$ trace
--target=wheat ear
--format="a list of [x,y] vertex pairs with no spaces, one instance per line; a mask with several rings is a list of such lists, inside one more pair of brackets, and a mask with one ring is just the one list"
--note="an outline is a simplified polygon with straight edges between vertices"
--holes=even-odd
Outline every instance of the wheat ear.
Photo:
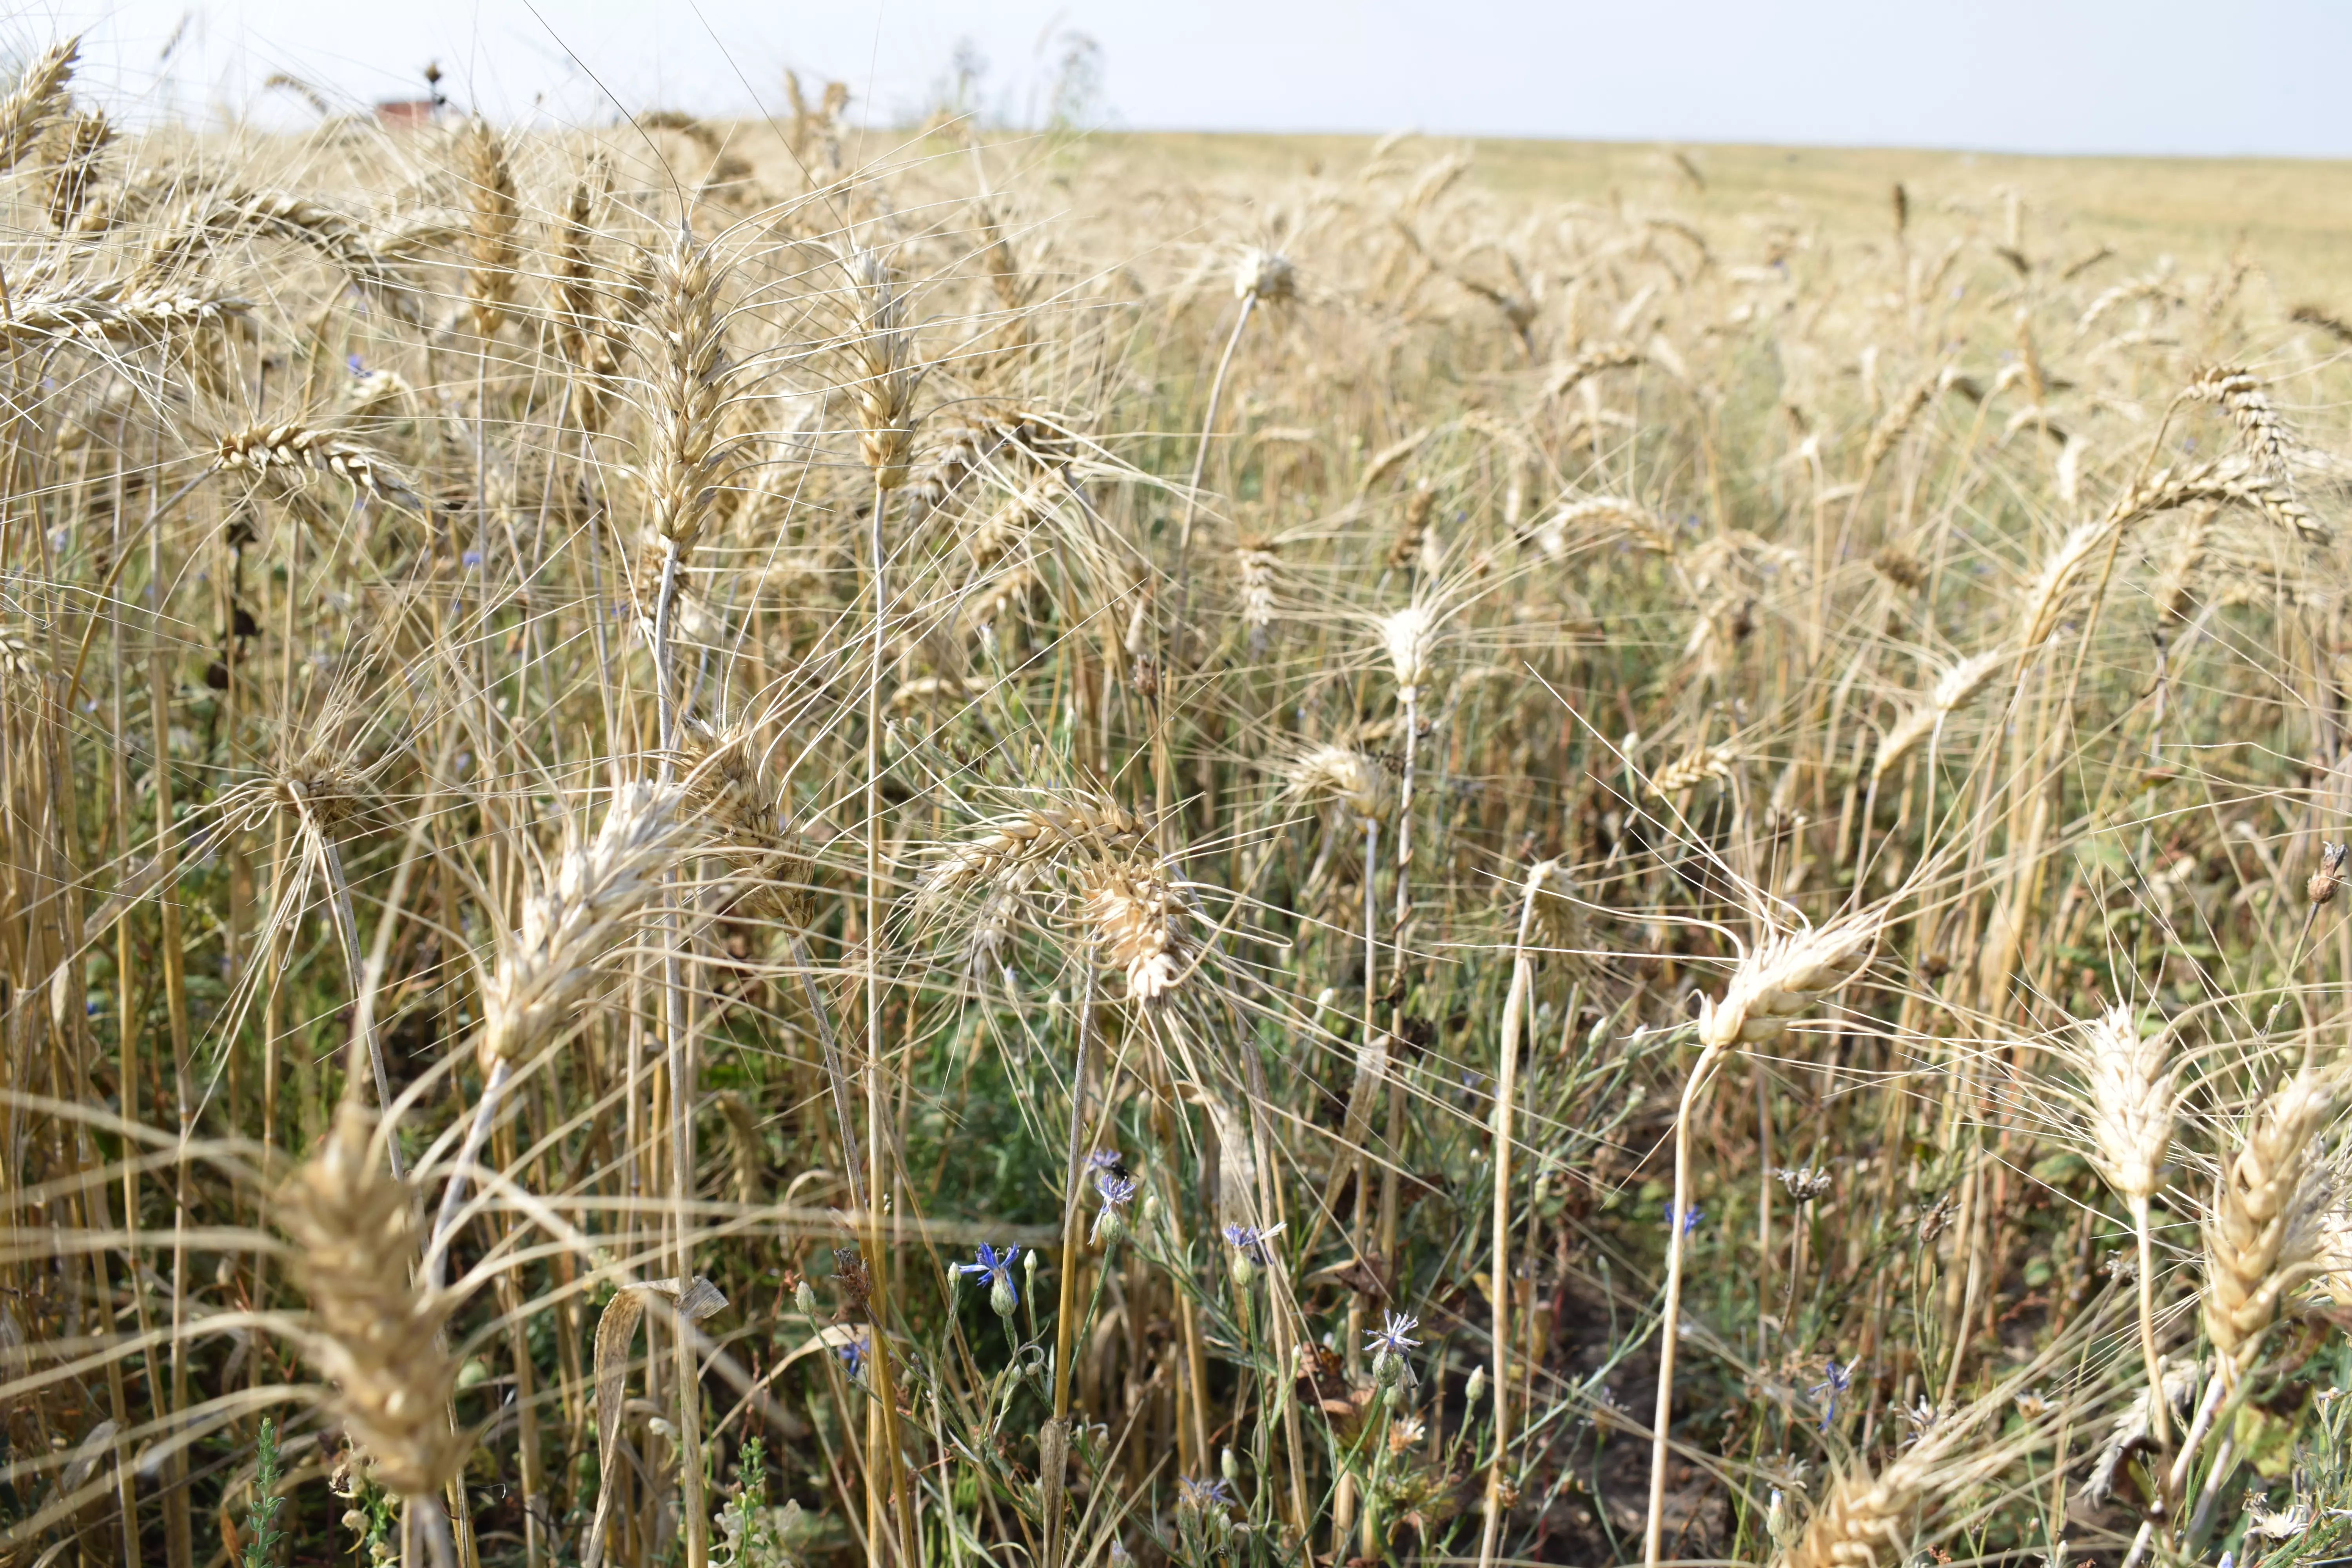
[[459,143],[468,216],[465,293],[472,331],[484,340],[496,335],[514,294],[519,202],[504,138],[478,115],[467,122]]
[[1337,805],[1359,822],[1382,819],[1392,808],[1388,775],[1375,759],[1352,748],[1325,743],[1309,749],[1294,759],[1286,770],[1286,792],[1297,799],[1319,805]]
[[310,470],[330,474],[374,496],[410,506],[422,505],[417,495],[385,456],[332,430],[296,422],[250,426],[224,435],[215,446],[213,466],[215,471],[252,473],[258,476]]
[[1090,865],[1081,874],[1081,907],[1103,963],[1125,972],[1129,998],[1150,1006],[1164,1001],[1190,973],[1199,946],[1194,926],[1196,911],[1182,889],[1157,861],[1139,861]]
[[2288,475],[2290,458],[2298,445],[2259,378],[2243,367],[2216,366],[2203,371],[2190,383],[2190,395],[2217,402],[2237,426],[2243,444],[2272,478],[2283,479]]
[[67,107],[67,88],[79,55],[79,35],[48,47],[24,67],[16,86],[0,104],[0,172],[12,169],[30,153],[50,120]]
[[295,1262],[318,1326],[308,1356],[335,1386],[334,1410],[384,1488],[409,1499],[431,1499],[457,1473],[469,1445],[449,1427],[448,1410],[457,1368],[440,1341],[453,1301],[417,1278],[416,1234],[410,1191],[382,1165],[372,1137],[373,1116],[353,1100],[346,1099],[320,1150],[279,1189],[278,1222],[296,1245]]
[[917,880],[918,907],[936,907],[954,897],[987,887],[1001,890],[1024,884],[1035,872],[1074,858],[1105,859],[1130,853],[1147,838],[1150,828],[1141,817],[1107,798],[1081,795],[1028,809],[995,822],[981,836],[946,849]]
[[56,148],[46,173],[45,200],[50,221],[60,233],[71,230],[79,219],[99,171],[100,159],[116,134],[104,112],[94,110],[72,115],[51,137]]
[[2315,1141],[2332,1118],[2343,1093],[2337,1079],[2305,1070],[2286,1082],[2246,1118],[2239,1149],[2224,1164],[2204,1229],[2207,1280],[2203,1311],[2207,1331],[2228,1375],[2242,1373],[2285,1293],[2323,1270],[2321,1224],[2326,1206],[2326,1173],[2315,1159]]
[[[2153,1259],[2150,1207],[2169,1148],[2178,1097],[2167,1034],[2143,1035],[2132,1009],[2119,1005],[2089,1023],[2084,1052],[2091,1104],[2092,1159],[2105,1179],[2125,1201],[2134,1221],[2138,1256],[2137,1284],[2141,1346],[2149,1389],[2162,1388],[2163,1375],[2155,1339]],[[2159,1450],[2169,1447],[2168,1412],[2164,1399],[2151,1399],[2147,1420]]]
[[1939,678],[1927,700],[1908,711],[1891,727],[1880,742],[1873,766],[1873,780],[1878,780],[1898,764],[1927,735],[1937,731],[1949,715],[1967,704],[2010,656],[2005,649],[1991,649],[1966,658]]

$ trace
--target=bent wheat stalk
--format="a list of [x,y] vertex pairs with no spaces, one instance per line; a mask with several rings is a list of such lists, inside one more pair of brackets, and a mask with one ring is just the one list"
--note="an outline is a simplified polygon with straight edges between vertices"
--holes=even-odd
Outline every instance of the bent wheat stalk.
[[1703,1050],[1684,1088],[1674,1126],[1675,1162],[1674,1201],[1667,1215],[1666,1279],[1660,1332],[1659,1371],[1643,1550],[1645,1568],[1655,1568],[1660,1559],[1666,1466],[1674,1398],[1674,1375],[1680,1320],[1685,1234],[1690,1224],[1689,1122],[1697,1100],[1722,1058],[1734,1048],[1765,1043],[1780,1036],[1791,1022],[1853,979],[1864,963],[1885,920],[1884,907],[1824,927],[1768,937],[1736,967],[1721,998],[1703,998],[1696,1033]]

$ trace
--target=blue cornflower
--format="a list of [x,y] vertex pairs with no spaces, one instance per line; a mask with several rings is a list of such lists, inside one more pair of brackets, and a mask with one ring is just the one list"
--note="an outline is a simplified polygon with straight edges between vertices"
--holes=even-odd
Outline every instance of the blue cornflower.
[[1097,1149],[1090,1153],[1087,1160],[1087,1170],[1123,1173],[1125,1167],[1123,1156],[1118,1151],[1111,1149]]
[[[1689,1237],[1705,1218],[1705,1212],[1702,1206],[1693,1205],[1683,1214],[1680,1229],[1682,1235]],[[1675,1206],[1670,1202],[1664,1206],[1664,1215],[1665,1222],[1671,1228],[1675,1221]]]
[[480,566],[483,558],[481,551],[469,549],[462,553],[462,563],[468,568],[476,568]]
[[1019,1297],[1012,1278],[1011,1268],[1022,1249],[1016,1245],[1000,1252],[983,1242],[977,1247],[977,1262],[955,1264],[953,1269],[954,1274],[984,1279],[989,1283],[991,1306],[1000,1317],[1010,1318],[1017,1308]]
[[1227,1481],[1220,1476],[1199,1480],[1190,1477],[1180,1477],[1180,1506],[1199,1510],[1232,1504],[1234,1500]]
[[1127,1230],[1126,1205],[1134,1199],[1138,1184],[1134,1179],[1119,1177],[1106,1168],[1097,1172],[1096,1184],[1102,1205],[1090,1233],[1090,1243],[1097,1240],[1117,1241]]
[[1826,1395],[1820,1430],[1825,1435],[1834,1416],[1838,1396],[1850,1389],[1853,1363],[1842,1369],[1833,1360],[1826,1363],[1826,1380],[1809,1390],[1810,1394],[1818,1398]]
[[1257,1271],[1270,1265],[1270,1258],[1264,1243],[1283,1227],[1278,1226],[1270,1230],[1237,1224],[1227,1224],[1223,1230],[1223,1237],[1234,1250],[1233,1269],[1236,1284],[1244,1289],[1251,1285]]
[[1402,1355],[1409,1349],[1417,1347],[1421,1342],[1409,1337],[1410,1331],[1419,1324],[1416,1318],[1408,1315],[1386,1311],[1381,1328],[1368,1331],[1367,1350],[1375,1352],[1379,1356]]
[[362,356],[357,353],[352,353],[347,355],[346,363],[348,370],[355,377],[365,377],[371,374],[367,368]]
[[856,1337],[847,1341],[837,1347],[835,1353],[842,1363],[846,1375],[853,1381],[862,1380],[866,1352],[866,1342],[862,1331]]
[[1381,1328],[1368,1332],[1367,1349],[1374,1352],[1372,1372],[1375,1383],[1384,1387],[1402,1379],[1408,1386],[1414,1382],[1407,1358],[1407,1352],[1421,1342],[1409,1337],[1411,1330],[1417,1326],[1417,1320],[1408,1315],[1387,1311]]

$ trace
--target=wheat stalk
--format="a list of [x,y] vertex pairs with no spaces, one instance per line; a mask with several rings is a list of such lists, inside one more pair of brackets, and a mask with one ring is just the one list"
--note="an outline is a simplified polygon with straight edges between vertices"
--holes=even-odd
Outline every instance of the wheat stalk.
[[1668,1213],[1666,1272],[1644,1549],[1644,1563],[1654,1568],[1659,1560],[1676,1347],[1681,1331],[1683,1241],[1691,1212],[1688,1132],[1694,1105],[1721,1056],[1731,1049],[1765,1044],[1784,1033],[1791,1021],[1853,980],[1866,963],[1887,917],[1883,907],[1815,928],[1771,934],[1756,944],[1735,969],[1720,997],[1703,997],[1696,1028],[1702,1052],[1684,1088],[1674,1127],[1675,1158],[1674,1199]]

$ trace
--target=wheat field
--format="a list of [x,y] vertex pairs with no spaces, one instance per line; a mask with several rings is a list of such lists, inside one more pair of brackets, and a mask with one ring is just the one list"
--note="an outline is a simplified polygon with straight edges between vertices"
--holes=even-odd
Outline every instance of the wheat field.
[[1714,149],[861,130],[842,87],[797,81],[776,124],[657,115],[565,133],[326,115],[305,132],[117,128],[77,89],[67,39],[0,100],[0,465],[1,1554],[12,1564],[920,1565],[1744,1563],[1800,1567],[2322,1561],[2351,1535],[2347,1006],[2352,377],[2334,167]]

